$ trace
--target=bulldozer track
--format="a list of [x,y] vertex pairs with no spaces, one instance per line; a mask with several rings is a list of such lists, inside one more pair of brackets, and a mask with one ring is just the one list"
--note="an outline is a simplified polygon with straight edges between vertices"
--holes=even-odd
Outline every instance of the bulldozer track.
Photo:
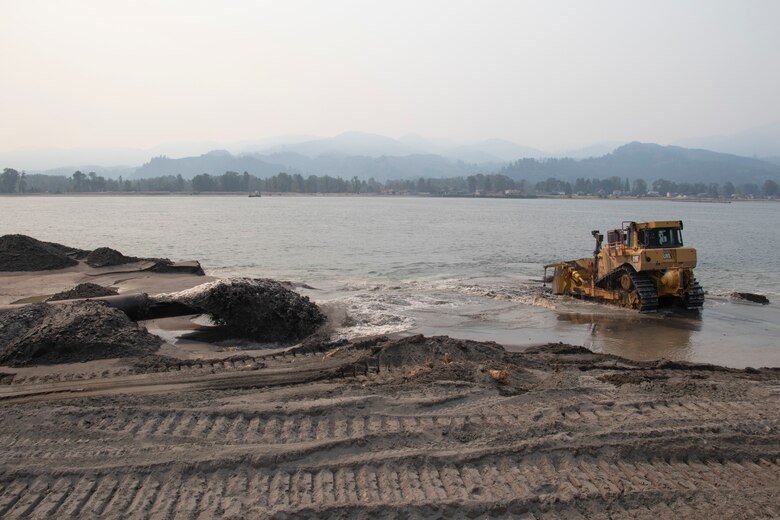
[[658,301],[657,290],[654,283],[647,274],[641,272],[637,272],[632,269],[626,269],[625,271],[630,277],[634,287],[639,297],[640,304],[639,313],[652,313],[657,311],[658,307]]
[[685,304],[688,310],[692,310],[699,309],[703,307],[705,296],[704,291],[698,281],[694,280],[691,288],[686,295],[685,300]]
[[[602,461],[587,455],[554,454],[525,456],[514,455],[490,457],[472,461],[449,461],[428,457],[393,459],[367,464],[348,463],[326,467],[259,467],[248,463],[221,462],[205,470],[173,467],[131,472],[48,475],[28,475],[4,482],[0,497],[0,515],[4,518],[92,518],[96,517],[161,518],[211,518],[220,516],[293,514],[299,517],[341,517],[357,509],[388,517],[401,510],[438,511],[442,517],[461,516],[469,511],[539,515],[567,518],[612,506],[618,518],[633,518],[634,510],[662,516],[690,513],[725,515],[732,518],[775,518],[780,510],[749,493],[739,509],[730,504],[729,491],[780,485],[780,460],[738,459],[721,461],[693,458],[686,460],[643,459]],[[636,507],[634,502],[641,496],[643,505]]]
[[586,353],[571,354],[574,359],[541,357],[510,368],[522,384],[514,393],[490,379],[444,379],[473,373],[477,366],[453,373],[442,364],[414,379],[403,361],[373,360],[368,349],[359,349],[326,356],[322,352],[174,363],[156,358],[106,372],[84,371],[97,376],[42,381],[31,377],[0,389],[0,518],[341,518],[459,518],[463,517],[550,518],[777,518],[780,513],[780,400],[776,372],[642,368],[596,358],[585,366]]
[[21,373],[0,373],[0,388],[4,385],[31,385],[45,383],[55,383],[99,379],[106,379],[140,374],[163,373],[187,373],[197,375],[213,374],[217,372],[242,371],[268,367],[289,365],[293,361],[298,361],[302,359],[321,359],[323,354],[312,352],[303,353],[287,352],[273,354],[262,356],[241,356],[236,358],[197,360],[177,360],[168,364],[162,364],[158,366],[121,366],[89,371],[58,372],[42,375],[25,375]]
[[93,372],[68,372],[41,377],[7,374],[6,378],[10,383],[0,386],[0,402],[17,402],[29,400],[67,399],[107,393],[178,391],[221,387],[232,388],[282,385],[333,377],[347,377],[378,372],[381,367],[362,361],[366,354],[355,351],[348,356],[325,358],[318,353],[278,355],[237,360],[212,360],[200,362],[185,362],[169,365],[146,367],[125,367],[111,371]]
[[[614,517],[726,514],[735,518],[773,518],[780,514],[780,503],[768,501],[759,491],[780,487],[780,422],[777,403],[703,399],[645,399],[593,402],[586,400],[528,408],[520,398],[499,399],[493,408],[480,407],[481,397],[465,394],[480,413],[464,413],[471,408],[458,400],[438,401],[434,411],[425,410],[430,401],[408,398],[420,413],[360,413],[360,406],[387,409],[392,401],[378,396],[349,401],[349,408],[327,405],[310,407],[311,412],[243,411],[228,412],[148,406],[96,406],[83,410],[76,406],[45,406],[38,411],[49,422],[30,431],[0,435],[0,517],[5,518],[207,518],[219,516],[293,516],[307,518],[363,516],[393,517],[403,511],[416,516],[510,515],[528,514],[530,518],[587,518],[607,507]],[[764,456],[751,456],[739,447],[746,442],[765,445]],[[460,439],[476,435],[487,442],[465,447]],[[440,442],[427,447],[411,442],[434,435]],[[174,452],[182,447],[190,453],[186,463]],[[731,492],[742,496],[739,508],[730,503]],[[631,444],[638,439],[648,446],[639,451]],[[707,446],[721,446],[717,454]]]
[[[347,415],[340,410],[315,409],[312,413],[293,414],[233,412],[226,413],[185,410],[126,410],[112,415],[105,412],[68,414],[51,419],[70,423],[80,430],[119,438],[124,434],[163,439],[185,439],[191,442],[217,442],[221,444],[279,444],[316,441],[327,439],[351,439],[381,434],[416,433],[474,425],[497,428],[551,422],[561,425],[584,423],[622,428],[625,422],[632,425],[649,421],[667,420],[701,425],[723,423],[725,416],[731,422],[740,422],[740,427],[746,427],[760,418],[760,424],[773,430],[780,428],[780,418],[767,415],[760,404],[740,401],[728,402],[684,401],[669,402],[635,402],[616,405],[571,405],[558,408],[536,409],[521,413],[506,406],[501,413],[466,414],[449,412],[397,415],[382,413]],[[31,443],[45,446],[64,442],[54,437],[36,441],[10,436],[0,437],[0,445],[10,453],[17,449],[28,449]]]

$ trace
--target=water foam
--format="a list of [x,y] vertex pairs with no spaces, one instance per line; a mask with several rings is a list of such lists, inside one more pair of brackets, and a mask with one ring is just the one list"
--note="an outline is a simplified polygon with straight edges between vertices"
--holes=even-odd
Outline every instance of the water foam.
[[398,333],[411,329],[415,326],[415,320],[403,313],[403,308],[411,308],[411,303],[405,299],[396,297],[388,297],[380,293],[360,293],[344,298],[335,300],[330,303],[337,303],[345,308],[345,316],[341,323],[336,325],[333,336],[339,339],[343,338],[348,339],[364,336]]
[[555,310],[560,297],[551,295],[540,286],[521,281],[516,284],[496,283],[476,283],[472,280],[461,278],[431,280],[415,280],[393,283],[346,282],[340,289],[346,293],[327,302],[343,309],[344,317],[335,327],[334,335],[339,338],[350,338],[375,334],[389,334],[407,331],[415,327],[420,312],[435,312],[440,309],[444,313],[453,309],[478,304],[485,299],[535,306]]
[[447,292],[452,292],[468,296],[480,298],[488,298],[503,301],[541,307],[552,310],[556,309],[557,297],[544,290],[541,286],[519,281],[515,284],[500,283],[496,284],[483,284],[471,283],[463,279],[455,278],[431,281],[416,281],[410,282],[411,286],[424,290]]

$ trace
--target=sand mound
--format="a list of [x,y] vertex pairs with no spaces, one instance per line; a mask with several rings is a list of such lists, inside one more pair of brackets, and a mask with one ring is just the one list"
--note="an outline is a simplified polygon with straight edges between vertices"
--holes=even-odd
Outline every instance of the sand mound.
[[433,385],[470,383],[476,387],[496,389],[500,395],[514,395],[526,392],[536,383],[536,377],[526,369],[525,363],[519,362],[496,343],[465,340],[442,336],[428,337],[418,335],[394,339],[382,336],[355,342],[342,341],[334,342],[312,338],[287,353],[295,355],[323,351],[326,358],[345,359],[362,351],[366,352],[353,365],[345,367],[339,374],[348,375],[379,373],[373,382],[386,389],[394,388],[399,391],[423,394],[429,391]]
[[168,273],[206,275],[198,261],[184,262],[174,262],[165,258],[144,258],[127,256],[112,248],[104,247],[89,251],[51,242],[44,242],[25,235],[5,235],[0,238],[0,271],[34,271],[59,269],[76,265],[78,260],[85,260],[90,267],[97,268],[115,266],[142,261],[155,262],[149,270],[162,273]]
[[156,351],[161,343],[160,338],[153,336],[133,322],[122,312],[96,301],[84,301],[57,305],[35,304],[0,315],[0,364],[15,366],[80,362],[99,359],[144,355]]
[[73,299],[88,298],[117,295],[118,293],[116,290],[108,288],[92,283],[86,282],[78,285],[72,289],[54,294],[45,301],[56,301]]
[[306,297],[292,291],[276,281],[267,279],[236,278],[211,282],[180,292],[155,296],[155,300],[166,302],[177,302],[207,313],[218,323],[224,326],[227,332],[236,336],[260,341],[283,342],[301,339],[315,332],[325,319],[319,308]]
[[174,262],[166,258],[148,258],[127,256],[116,250],[106,247],[102,247],[89,252],[86,256],[86,263],[92,267],[97,268],[121,265],[142,261],[155,263],[148,270],[161,273],[194,274],[201,276],[206,275],[198,261],[182,262]]
[[480,342],[451,338],[447,336],[426,337],[422,335],[417,335],[396,340],[387,340],[378,342],[375,346],[368,347],[374,349],[373,357],[379,362],[380,366],[393,367],[421,365],[433,363],[443,363],[447,364],[467,362],[476,363],[501,363],[505,357],[505,350],[498,344],[487,342]]
[[154,272],[161,273],[191,274],[199,276],[205,276],[205,272],[199,262],[197,261],[174,262],[168,259],[142,259],[156,262],[149,270]]
[[89,253],[86,258],[86,263],[92,267],[97,268],[111,266],[121,265],[135,262],[140,260],[139,258],[131,257],[123,255],[121,252],[107,247],[102,247],[94,250]]
[[76,260],[68,256],[68,251],[75,252],[79,251],[61,245],[43,242],[28,236],[18,235],[5,235],[0,238],[0,271],[34,271],[60,269],[77,264]]

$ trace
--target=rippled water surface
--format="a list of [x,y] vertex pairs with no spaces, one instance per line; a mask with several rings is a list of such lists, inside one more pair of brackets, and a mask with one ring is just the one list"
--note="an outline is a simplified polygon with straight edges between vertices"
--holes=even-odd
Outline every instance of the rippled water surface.
[[[780,204],[766,202],[722,204],[644,200],[522,200],[342,197],[262,197],[181,196],[161,197],[57,197],[0,197],[0,233],[21,233],[86,249],[107,245],[131,255],[199,259],[210,274],[260,276],[304,282],[318,289],[307,293],[344,319],[338,332],[348,336],[381,332],[425,332],[493,340],[512,346],[562,340],[640,359],[671,358],[729,364],[733,366],[780,365],[780,306],[780,274],[777,247],[780,242]],[[544,297],[539,287],[543,263],[588,256],[594,247],[590,230],[619,227],[622,220],[670,220],[683,219],[685,243],[698,249],[697,277],[709,293],[702,316],[636,316],[634,312],[561,298]],[[766,307],[735,303],[726,296],[734,290],[764,293],[774,302]]]

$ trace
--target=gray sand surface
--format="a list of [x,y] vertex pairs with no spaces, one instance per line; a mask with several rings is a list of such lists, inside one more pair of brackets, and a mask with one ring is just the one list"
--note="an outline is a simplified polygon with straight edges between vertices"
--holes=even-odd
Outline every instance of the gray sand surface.
[[281,353],[181,360],[162,356],[58,366],[58,370],[0,369],[0,493],[0,513],[5,518],[78,516],[83,518],[134,515],[147,517],[314,518],[452,518],[489,516],[503,518],[776,518],[780,510],[777,490],[780,485],[780,373],[775,370],[744,371],[675,363],[639,363],[556,344],[521,353],[506,353],[497,345],[438,338],[415,337],[396,340],[377,338],[360,343],[313,343]]

